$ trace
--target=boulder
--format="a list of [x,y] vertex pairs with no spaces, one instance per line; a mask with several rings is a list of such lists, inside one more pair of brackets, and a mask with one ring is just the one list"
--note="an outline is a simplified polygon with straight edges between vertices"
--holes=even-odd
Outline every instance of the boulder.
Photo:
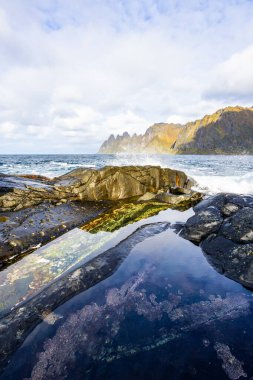
[[142,202],[149,201],[155,198],[156,196],[156,194],[154,193],[148,192],[146,193],[139,198],[138,201]]
[[172,194],[169,192],[163,192],[156,195],[155,199],[156,199],[161,202],[164,202],[172,206],[186,206],[190,207],[197,203],[202,199],[203,195],[200,193],[192,191],[188,192],[190,193],[178,195]]
[[156,192],[159,190],[166,190],[172,187],[177,186],[183,188],[189,186],[189,182],[186,174],[180,171],[163,168],[156,166],[127,166],[123,167],[113,166],[108,166],[101,169],[78,168],[67,174],[52,180],[33,180],[28,178],[13,176],[0,175],[0,211],[6,211],[17,210],[39,204],[45,201],[49,201],[54,203],[77,200],[86,201],[98,201],[126,199],[143,195],[148,192]]
[[244,207],[225,220],[222,226],[220,233],[228,239],[232,240],[236,242],[241,243],[253,242],[253,208],[248,207]]
[[183,227],[180,233],[182,237],[200,245],[207,258],[211,265],[221,273],[246,286],[253,289],[253,196],[242,196],[235,194],[217,194],[219,195],[209,197],[194,207],[195,215],[188,220]]
[[17,176],[0,174],[0,266],[6,265],[16,259],[17,255],[29,252],[72,229],[83,225],[105,211],[119,207],[121,211],[119,215],[119,221],[115,221],[115,213],[112,218],[113,222],[110,228],[118,228],[125,221],[142,219],[167,208],[171,206],[177,207],[183,204],[189,207],[200,199],[198,194],[190,191],[190,194],[172,195],[170,202],[159,202],[156,198],[157,194],[166,192],[171,188],[179,188],[187,193],[189,184],[187,176],[182,172],[169,169],[163,169],[157,166],[137,166],[115,167],[110,166],[100,169],[79,168],[57,178],[51,179],[35,175],[27,175]]
[[180,235],[186,239],[198,243],[206,237],[211,234],[218,231],[223,221],[221,214],[218,209],[210,206],[200,211],[190,218],[186,223]]
[[205,199],[194,207],[194,208],[195,213],[199,213],[197,212],[205,210],[208,208],[214,208],[219,210],[224,206],[225,202],[225,195],[223,194],[219,194],[214,196],[213,196],[205,198]]
[[211,235],[201,243],[201,247],[205,254],[209,263],[219,272],[236,281],[242,283],[245,287],[253,288],[253,244],[244,244],[244,245],[236,243],[222,236]]

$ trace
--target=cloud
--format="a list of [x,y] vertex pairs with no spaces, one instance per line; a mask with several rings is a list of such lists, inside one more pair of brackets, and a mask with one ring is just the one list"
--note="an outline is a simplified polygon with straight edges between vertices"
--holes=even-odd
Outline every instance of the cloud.
[[253,58],[252,48],[253,26],[253,2],[245,0],[190,0],[186,2],[182,0],[131,0],[127,1],[99,0],[27,0],[22,3],[18,0],[0,1],[0,134],[0,148],[2,153],[87,153],[97,151],[104,139],[112,133],[134,132],[141,133],[154,122],[169,121],[188,121],[202,116],[228,104],[237,103],[247,106],[252,98]]
[[214,81],[206,93],[206,98],[222,98],[226,97],[227,99],[236,100],[243,102],[247,101],[253,104],[253,45],[251,45],[245,49],[234,54],[227,60],[218,65],[215,72]]

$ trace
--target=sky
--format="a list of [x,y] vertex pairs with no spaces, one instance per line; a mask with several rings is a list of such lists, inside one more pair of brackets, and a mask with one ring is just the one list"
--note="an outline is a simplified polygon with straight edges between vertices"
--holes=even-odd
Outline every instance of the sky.
[[185,122],[194,120],[229,105],[253,106],[253,0],[14,0],[0,0],[0,153],[96,153],[103,141],[111,134],[142,133],[155,122]]

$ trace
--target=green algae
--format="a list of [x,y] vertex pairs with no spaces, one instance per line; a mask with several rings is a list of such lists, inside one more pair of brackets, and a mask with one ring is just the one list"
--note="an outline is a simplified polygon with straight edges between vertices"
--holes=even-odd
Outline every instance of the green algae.
[[198,197],[193,197],[188,199],[182,200],[182,202],[175,204],[170,204],[165,202],[161,202],[157,200],[152,200],[143,202],[139,202],[133,199],[131,202],[118,202],[117,205],[99,215],[99,216],[91,220],[86,223],[80,228],[93,234],[100,232],[100,231],[113,232],[125,226],[156,215],[160,212],[168,209],[172,209],[180,211],[185,211],[200,201],[199,194]]
[[122,227],[150,217],[158,214],[159,212],[170,208],[169,204],[152,201],[154,202],[142,203],[136,203],[132,202],[119,205],[105,212],[99,216],[85,224],[80,229],[88,231],[93,234],[101,231],[112,232],[117,230]]

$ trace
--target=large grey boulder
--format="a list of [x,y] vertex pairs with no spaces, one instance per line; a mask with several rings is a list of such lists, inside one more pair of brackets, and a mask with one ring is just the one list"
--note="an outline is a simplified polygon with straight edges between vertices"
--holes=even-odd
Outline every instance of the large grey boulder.
[[156,192],[159,190],[167,190],[176,186],[184,188],[189,186],[190,182],[185,173],[167,168],[162,168],[158,166],[127,166],[123,167],[113,166],[108,166],[101,169],[78,168],[67,174],[50,181],[33,180],[26,178],[22,178],[15,176],[0,175],[0,211],[6,211],[17,210],[39,204],[44,201],[58,202],[78,200],[85,201],[94,201],[117,200],[135,197],[139,197],[148,192]]

